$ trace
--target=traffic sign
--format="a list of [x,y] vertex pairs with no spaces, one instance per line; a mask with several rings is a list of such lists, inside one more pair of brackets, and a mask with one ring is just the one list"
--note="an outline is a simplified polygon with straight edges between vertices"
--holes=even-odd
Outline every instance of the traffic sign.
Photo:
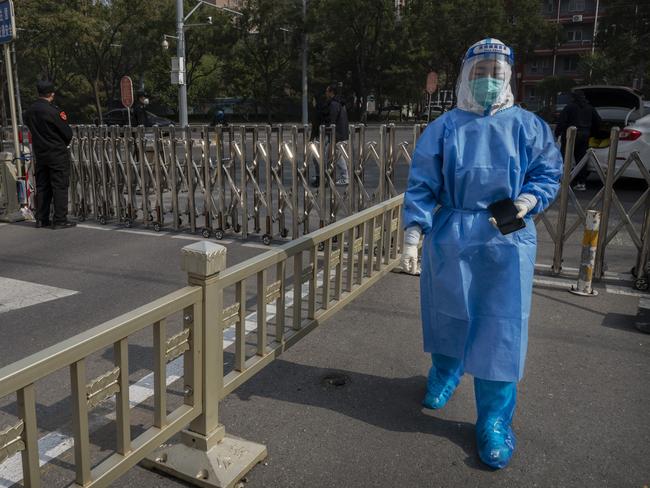
[[16,30],[15,27],[15,21],[13,5],[13,0],[0,0],[0,44],[6,44],[14,40]]
[[121,99],[122,103],[125,108],[131,108],[133,104],[134,100],[133,93],[133,86],[131,78],[128,76],[122,76],[120,83],[121,95]]
[[427,77],[426,86],[426,90],[429,95],[433,94],[437,89],[438,77],[437,73],[433,71],[428,73]]

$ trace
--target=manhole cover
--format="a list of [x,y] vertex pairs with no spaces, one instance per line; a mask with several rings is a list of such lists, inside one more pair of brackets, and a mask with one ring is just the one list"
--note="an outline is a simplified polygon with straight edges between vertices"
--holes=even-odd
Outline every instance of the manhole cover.
[[322,385],[329,388],[335,388],[337,389],[342,388],[350,382],[350,378],[346,375],[342,373],[332,372],[324,375],[321,381]]

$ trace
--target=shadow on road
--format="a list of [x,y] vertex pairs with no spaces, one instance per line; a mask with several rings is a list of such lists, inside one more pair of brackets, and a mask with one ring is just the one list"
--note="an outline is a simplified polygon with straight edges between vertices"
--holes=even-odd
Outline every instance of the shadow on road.
[[[346,416],[389,431],[407,433],[420,433],[447,439],[462,448],[466,455],[465,463],[472,468],[482,470],[489,469],[480,462],[476,453],[474,424],[466,422],[458,422],[442,418],[432,411],[430,416],[423,413],[420,403],[424,393],[426,378],[420,375],[406,378],[389,378],[343,370],[333,370],[289,362],[279,359],[271,367],[235,391],[233,395],[244,401],[249,401],[253,397],[262,397],[285,402],[331,410]],[[333,374],[348,379],[344,386],[334,386],[323,380]]]

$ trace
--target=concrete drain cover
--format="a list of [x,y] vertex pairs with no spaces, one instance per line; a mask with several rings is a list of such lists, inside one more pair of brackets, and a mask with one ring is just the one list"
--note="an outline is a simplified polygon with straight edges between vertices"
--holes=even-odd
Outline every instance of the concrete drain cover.
[[339,389],[344,387],[350,382],[350,378],[346,375],[342,373],[334,372],[325,374],[321,380],[321,384],[326,387]]

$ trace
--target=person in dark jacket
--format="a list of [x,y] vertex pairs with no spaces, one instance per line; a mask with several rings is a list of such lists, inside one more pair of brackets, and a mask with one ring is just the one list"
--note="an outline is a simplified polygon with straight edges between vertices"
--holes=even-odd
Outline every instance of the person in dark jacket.
[[211,123],[210,124],[211,127],[215,127],[219,125],[226,127],[229,126],[226,119],[225,112],[221,106],[216,105],[213,110]]
[[[566,143],[566,131],[571,126],[575,126],[577,129],[574,151],[575,164],[577,164],[584,158],[589,146],[589,138],[597,133],[601,123],[601,119],[596,110],[590,105],[582,91],[577,90],[571,93],[571,100],[560,113],[558,123],[555,130],[555,137],[561,136],[563,155]],[[589,164],[586,164],[575,178],[574,190],[579,191],[585,191],[587,178],[589,174]]]
[[[337,143],[340,142],[348,141],[349,137],[349,126],[347,110],[343,98],[339,95],[337,85],[331,83],[326,90],[325,95],[328,102],[325,111],[325,118],[324,123],[327,125],[336,125],[335,134]],[[341,157],[337,160],[337,168],[339,173],[336,182],[336,186],[344,186],[348,185],[349,178],[347,165],[345,159]]]
[[[336,143],[341,142],[348,141],[349,137],[349,126],[347,110],[343,99],[338,93],[338,88],[336,84],[330,84],[325,91],[325,103],[317,109],[320,116],[320,123],[327,126],[332,125],[336,126],[335,133]],[[337,186],[347,186],[349,182],[349,173],[345,158],[339,157],[336,162],[338,173],[335,182]],[[328,154],[330,149],[330,141],[328,137],[325,153]],[[318,186],[319,182],[317,176],[312,182],[312,186]]]
[[[74,227],[77,223],[67,220],[68,202],[68,191],[70,175],[70,157],[68,147],[72,139],[73,133],[67,121],[67,114],[53,103],[55,92],[53,82],[40,80],[37,84],[38,100],[30,106],[25,115],[25,122],[31,132],[35,163],[37,219],[36,227],[44,227],[63,228]],[[54,220],[50,222],[50,207],[53,199],[54,205]]]
[[146,95],[145,91],[139,91],[137,95],[139,97],[133,107],[134,119],[134,124],[137,128],[139,126],[150,127],[151,125],[148,113],[146,109],[149,103],[149,100]]

